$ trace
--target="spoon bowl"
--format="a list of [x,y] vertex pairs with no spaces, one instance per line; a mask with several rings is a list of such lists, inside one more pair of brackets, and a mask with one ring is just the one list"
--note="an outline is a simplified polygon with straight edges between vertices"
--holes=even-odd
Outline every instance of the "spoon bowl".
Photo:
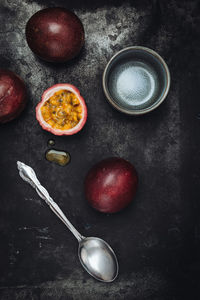
[[89,237],[82,239],[79,243],[79,248],[78,253],[80,261],[82,265],[88,273],[98,280],[105,282],[110,282],[114,281],[118,274],[118,262],[115,254],[111,247],[103,240],[99,238],[95,237]]

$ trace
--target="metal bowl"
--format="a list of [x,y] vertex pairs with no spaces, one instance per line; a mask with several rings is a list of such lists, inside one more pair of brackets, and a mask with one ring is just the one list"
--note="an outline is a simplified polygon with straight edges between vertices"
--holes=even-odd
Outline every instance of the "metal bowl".
[[139,46],[131,46],[120,51],[111,58],[106,67],[103,74],[103,88],[107,99],[115,108],[124,113],[131,115],[138,115],[147,113],[153,110],[163,102],[168,93],[170,85],[170,73],[167,65],[160,55],[154,51],[148,48]]

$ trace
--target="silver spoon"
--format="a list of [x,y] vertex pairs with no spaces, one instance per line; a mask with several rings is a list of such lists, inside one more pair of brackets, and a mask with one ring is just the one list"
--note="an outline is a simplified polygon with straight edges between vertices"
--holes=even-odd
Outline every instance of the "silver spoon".
[[81,235],[69,221],[59,207],[53,200],[50,196],[47,190],[42,186],[37,178],[35,173],[33,169],[23,163],[18,161],[17,165],[20,175],[22,179],[30,184],[37,192],[40,197],[48,204],[51,209],[61,220],[64,223],[77,239],[79,243],[78,255],[81,263],[85,270],[91,275],[98,280],[105,282],[110,282],[114,281],[118,274],[118,262],[115,254],[110,246],[103,240],[99,238],[93,237],[85,237]]

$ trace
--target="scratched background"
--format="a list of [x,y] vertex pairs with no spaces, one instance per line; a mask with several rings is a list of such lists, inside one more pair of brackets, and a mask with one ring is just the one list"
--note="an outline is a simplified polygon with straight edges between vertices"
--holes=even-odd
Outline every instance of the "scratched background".
[[[200,186],[199,182],[200,168],[200,100],[199,96],[200,78],[200,6],[197,0],[185,1],[144,1],[102,1],[56,1],[0,0],[0,67],[11,69],[20,75],[26,83],[28,91],[28,105],[22,115],[16,120],[0,127],[0,300],[7,300],[55,300],[59,299],[96,300],[106,299],[119,300],[155,300],[200,299]],[[118,50],[131,45],[142,45],[152,48],[164,57],[171,71],[172,83],[169,95],[165,102],[153,112],[141,117],[129,117],[116,111],[107,103],[103,94],[101,82],[102,73],[107,62]],[[55,5],[64,6],[73,10],[80,18],[84,25],[86,38],[84,49],[78,58],[67,64],[55,65],[43,62],[34,56],[26,44],[25,35],[25,25],[30,16],[40,9]],[[69,151],[71,155],[71,163],[65,167],[60,167],[47,162],[44,157],[44,152],[48,149],[47,142],[52,135],[42,130],[35,118],[35,107],[45,89],[58,82],[70,82],[79,88],[87,103],[89,116],[86,126],[79,134],[69,137],[55,137],[55,148]],[[77,255],[77,242],[64,226],[52,213],[32,189],[19,178],[16,168],[16,160],[21,160],[34,167],[41,181],[75,226],[86,236],[98,236],[108,241],[115,250],[119,260],[120,270],[118,279],[113,284],[106,284],[95,281],[81,268]],[[85,175],[91,166],[98,161],[109,156],[119,156],[129,160],[134,164],[139,174],[140,183],[136,199],[129,208],[115,215],[100,214],[89,207],[84,198],[83,182]]]

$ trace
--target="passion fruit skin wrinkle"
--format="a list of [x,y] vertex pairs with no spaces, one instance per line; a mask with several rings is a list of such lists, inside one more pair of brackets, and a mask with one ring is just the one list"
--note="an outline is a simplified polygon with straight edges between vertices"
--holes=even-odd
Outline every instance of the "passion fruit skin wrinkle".
[[26,28],[26,36],[27,42],[30,48],[36,55],[45,60],[49,62],[59,62],[57,63],[65,62],[73,58],[78,55],[84,43],[84,29],[82,24],[79,18],[72,12],[64,8],[57,7],[53,8],[49,8],[43,9],[37,12],[31,17],[27,23]]
[[26,88],[24,83],[20,77],[13,72],[9,70],[0,69],[0,123],[5,123],[17,118],[24,108],[26,104]]
[[[51,87],[44,92],[41,100],[36,107],[36,118],[43,129],[50,132],[55,135],[72,135],[78,132],[82,129],[86,122],[87,118],[87,107],[83,98],[80,94],[80,91],[73,85],[65,83],[61,83],[63,84],[57,84]],[[44,120],[42,116],[41,109],[41,108],[46,101],[56,92],[63,89],[65,89],[75,94],[79,100],[82,107],[82,117],[78,124],[74,127],[70,129],[66,130],[62,130],[53,128],[47,123]]]
[[85,179],[85,192],[86,198],[92,207],[101,212],[108,213],[115,213],[125,208],[133,199],[136,193],[137,188],[138,184],[138,178],[137,173],[133,165],[127,161],[121,158],[112,157],[104,160],[100,162],[91,168],[87,175]]

